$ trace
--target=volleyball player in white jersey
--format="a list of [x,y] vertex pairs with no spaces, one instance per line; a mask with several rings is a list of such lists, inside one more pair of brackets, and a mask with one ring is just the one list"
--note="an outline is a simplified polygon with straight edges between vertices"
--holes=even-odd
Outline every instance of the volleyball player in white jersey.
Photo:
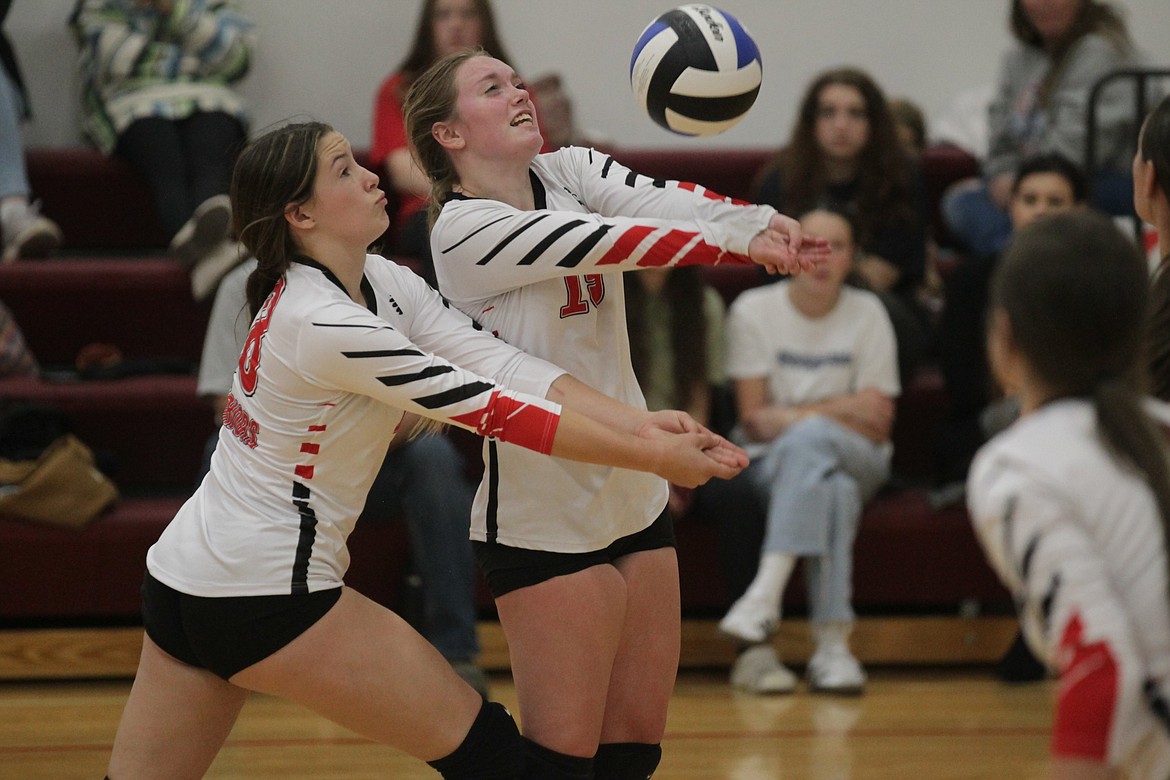
[[1170,778],[1170,628],[1166,544],[1170,507],[1167,437],[1170,406],[1141,395],[1145,372],[1142,350],[1148,286],[1145,260],[1105,216],[1085,213],[1067,213],[1041,219],[1018,233],[1000,262],[992,286],[988,343],[992,369],[1000,383],[1021,402],[1021,418],[980,450],[969,474],[968,501],[977,533],[995,569],[1017,599],[1024,635],[1035,654],[1059,675],[1051,743],[1050,778]]
[[138,673],[117,733],[108,772],[113,780],[203,777],[251,690],[290,698],[359,733],[427,760],[447,778],[540,777],[525,768],[519,733],[506,709],[483,702],[426,641],[394,614],[342,585],[348,561],[346,542],[393,433],[419,416],[460,426],[543,454],[647,470],[690,484],[737,473],[747,462],[744,453],[677,412],[653,415],[603,397],[546,362],[529,357],[472,325],[411,272],[365,250],[389,224],[376,175],[356,165],[346,138],[324,125],[312,123],[282,127],[254,142],[239,156],[232,188],[234,217],[241,239],[260,263],[248,282],[249,305],[258,313],[241,356],[209,474],[148,553],[143,609],[146,632]]
[[[770,208],[736,203],[698,187],[642,178],[594,150],[570,147],[540,156],[541,138],[531,97],[508,65],[475,50],[447,56],[417,79],[404,104],[408,134],[422,170],[432,182],[432,253],[442,294],[487,329],[528,352],[563,364],[582,381],[633,406],[645,407],[630,361],[620,272],[638,268],[720,262],[759,263],[784,272],[810,267],[828,246],[822,241],[802,239],[799,224]],[[472,538],[507,636],[526,742],[535,760],[547,762],[549,778],[647,778],[656,768],[678,661],[680,624],[679,585],[671,519],[664,513],[668,485],[657,477],[556,461],[538,462],[513,446],[492,444],[485,447],[486,470],[472,512]]]

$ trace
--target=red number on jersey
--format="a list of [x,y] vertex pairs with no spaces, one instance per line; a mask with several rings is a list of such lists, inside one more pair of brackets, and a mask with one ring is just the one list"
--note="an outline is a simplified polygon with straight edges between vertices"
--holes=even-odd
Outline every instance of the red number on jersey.
[[285,281],[282,277],[277,283],[261,308],[250,330],[239,359],[238,372],[242,390],[248,396],[254,395],[257,385],[262,343],[269,327],[272,314],[285,286]]
[[561,318],[587,313],[590,302],[595,307],[599,306],[603,300],[605,293],[604,280],[602,274],[588,274],[581,276],[569,276],[564,279],[567,291],[567,302],[560,310]]

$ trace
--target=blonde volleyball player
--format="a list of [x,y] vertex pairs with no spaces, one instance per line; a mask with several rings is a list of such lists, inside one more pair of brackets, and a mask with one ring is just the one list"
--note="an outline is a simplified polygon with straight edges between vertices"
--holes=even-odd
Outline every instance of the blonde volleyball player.
[[622,405],[476,328],[413,273],[365,250],[389,223],[377,176],[357,165],[346,138],[323,124],[283,126],[252,143],[239,156],[232,187],[233,217],[242,241],[259,261],[246,290],[255,317],[233,383],[210,473],[148,553],[143,612],[146,631],[138,673],[118,729],[107,774],[114,780],[202,778],[252,690],[291,699],[369,738],[427,760],[446,778],[539,778],[525,766],[519,734],[506,709],[483,701],[421,636],[391,612],[342,585],[349,557],[345,545],[393,433],[419,416],[469,429],[549,456],[651,471],[686,485],[736,474],[747,462],[742,451],[677,413],[652,414]]
[[[408,133],[421,167],[433,184],[431,251],[442,295],[486,328],[529,353],[557,361],[588,384],[631,405],[645,408],[631,365],[620,271],[679,264],[753,261],[783,272],[812,267],[827,250],[825,241],[802,238],[798,223],[770,208],[733,203],[698,186],[652,180],[629,171],[606,155],[574,146],[538,156],[542,141],[532,99],[510,66],[477,50],[447,56],[416,80],[404,103]],[[680,599],[672,523],[666,512],[668,484],[659,478],[548,459],[542,464],[511,445],[490,443],[485,448],[486,471],[473,508],[472,540],[495,600],[508,643],[526,742],[533,760],[546,763],[548,778],[648,778],[656,768],[679,654]]]
[[1142,351],[1148,289],[1146,261],[1104,215],[1073,212],[1046,217],[1018,232],[998,268],[992,284],[988,343],[991,366],[1000,383],[1021,402],[1021,419],[980,449],[969,474],[968,499],[975,528],[993,566],[1016,597],[1024,634],[1034,653],[1059,675],[1051,742],[1051,778],[1170,777],[1170,599],[1168,595],[1166,540],[1170,511],[1167,438],[1170,406],[1142,395],[1144,370]]

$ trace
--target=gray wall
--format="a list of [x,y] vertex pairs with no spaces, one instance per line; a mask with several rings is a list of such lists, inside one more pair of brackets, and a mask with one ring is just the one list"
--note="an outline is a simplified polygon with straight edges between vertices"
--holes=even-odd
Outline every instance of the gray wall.
[[[787,136],[802,89],[815,74],[831,65],[852,64],[869,69],[889,95],[906,95],[918,102],[933,122],[944,117],[961,91],[983,88],[993,80],[1000,53],[1008,43],[1006,24],[1008,0],[719,0],[714,4],[736,15],[754,35],[764,61],[764,81],[758,102],[744,121],[720,137],[690,140],[662,130],[640,114],[628,87],[630,49],[645,24],[675,3],[649,0],[494,0],[498,24],[516,67],[526,77],[559,70],[574,100],[582,126],[625,146],[706,145],[732,147],[774,146]],[[361,148],[369,143],[372,98],[381,80],[403,57],[415,27],[420,3],[415,0],[241,0],[242,9],[257,23],[259,38],[252,71],[239,87],[252,105],[256,128],[293,115],[308,115],[332,123]],[[64,26],[74,0],[16,0],[6,24],[31,88],[36,118],[25,127],[29,146],[79,145],[76,49]],[[1170,0],[1127,0],[1121,2],[1137,43],[1159,64],[1170,65]]]

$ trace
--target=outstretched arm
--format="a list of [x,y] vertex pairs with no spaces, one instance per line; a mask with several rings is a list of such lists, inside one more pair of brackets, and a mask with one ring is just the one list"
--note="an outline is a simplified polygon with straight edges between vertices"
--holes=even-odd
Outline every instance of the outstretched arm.
[[703,484],[713,477],[728,479],[740,472],[747,464],[747,455],[710,431],[675,433],[652,427],[644,429],[642,435],[609,427],[569,408],[562,408],[551,454],[571,460],[643,471],[653,473],[675,484],[690,488]]
[[671,437],[678,434],[702,434],[708,443],[703,447],[707,456],[738,471],[747,465],[746,455],[742,449],[702,426],[690,415],[685,412],[674,410],[652,412],[634,408],[598,391],[570,375],[564,374],[552,384],[547,398],[579,412],[599,423],[618,431],[634,433],[640,437],[671,441]]

